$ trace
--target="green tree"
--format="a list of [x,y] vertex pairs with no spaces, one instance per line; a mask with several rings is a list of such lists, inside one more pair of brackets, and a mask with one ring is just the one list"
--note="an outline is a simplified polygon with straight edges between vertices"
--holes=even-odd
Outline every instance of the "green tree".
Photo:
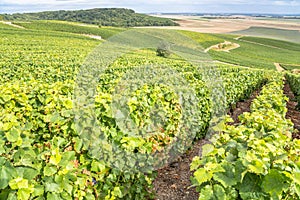
[[158,56],[167,58],[168,57],[171,55],[170,44],[165,42],[161,42],[163,43],[159,44],[159,46],[158,46],[156,51],[157,55]]

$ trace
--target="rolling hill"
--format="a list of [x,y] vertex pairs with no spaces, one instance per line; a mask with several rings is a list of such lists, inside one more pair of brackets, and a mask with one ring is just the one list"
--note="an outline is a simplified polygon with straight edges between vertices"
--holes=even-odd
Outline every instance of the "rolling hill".
[[14,21],[20,21],[43,20],[59,20],[75,22],[79,22],[99,25],[104,26],[128,27],[139,26],[173,26],[178,25],[170,19],[155,17],[137,13],[134,10],[122,8],[93,8],[95,9],[82,10],[64,11],[66,10],[54,11],[48,11],[33,13],[24,13],[6,14],[0,15],[0,18],[3,18],[3,20]]

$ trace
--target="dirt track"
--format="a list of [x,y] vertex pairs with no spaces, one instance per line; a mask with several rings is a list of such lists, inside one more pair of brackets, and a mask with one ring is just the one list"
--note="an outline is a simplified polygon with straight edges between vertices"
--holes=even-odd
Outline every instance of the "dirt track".
[[277,71],[279,72],[283,72],[285,69],[281,67],[282,66],[278,63],[274,63],[275,66]]
[[[233,43],[226,41],[223,43],[217,44],[210,47],[204,50],[204,52],[208,52],[210,50],[221,51],[228,52],[229,54],[230,50],[232,50],[240,47],[240,45],[236,43]],[[228,45],[228,47],[223,48],[219,48],[220,45]]]
[[83,34],[81,35],[83,36],[90,37],[91,38],[99,40],[102,40],[102,37],[97,35]]
[[21,26],[11,23],[13,22],[0,21],[0,23],[6,24],[17,28],[24,29],[26,29],[22,26]]

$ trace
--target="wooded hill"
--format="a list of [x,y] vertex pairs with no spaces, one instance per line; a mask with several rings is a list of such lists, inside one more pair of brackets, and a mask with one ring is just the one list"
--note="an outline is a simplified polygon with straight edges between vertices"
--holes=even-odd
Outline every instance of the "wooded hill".
[[92,24],[96,24],[102,26],[132,27],[135,26],[173,26],[178,24],[170,19],[155,17],[137,13],[134,10],[122,8],[93,8],[95,9],[66,11],[67,10],[53,11],[48,11],[32,13],[1,14],[0,16],[3,20],[14,21],[20,21],[43,20],[62,20],[67,21],[87,23]]

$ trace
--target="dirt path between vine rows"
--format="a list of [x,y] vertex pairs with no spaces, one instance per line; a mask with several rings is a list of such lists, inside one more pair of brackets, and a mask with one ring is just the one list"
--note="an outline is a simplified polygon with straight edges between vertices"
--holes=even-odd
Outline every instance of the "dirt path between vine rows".
[[291,119],[291,120],[294,124],[294,128],[297,130],[294,134],[293,132],[293,138],[297,138],[300,139],[300,111],[296,110],[297,102],[295,102],[295,97],[293,93],[290,88],[289,84],[287,83],[285,83],[284,89],[284,93],[289,99],[289,101],[287,103],[287,107],[288,111],[286,115],[286,118]]
[[[205,139],[201,139],[203,140],[196,141],[193,147],[189,151],[178,158],[178,160],[161,169],[157,171],[158,173],[157,177],[153,183],[154,189],[156,196],[155,200],[198,200],[200,194],[196,191],[195,187],[191,187],[192,185],[190,178],[194,174],[190,170],[190,165],[194,157],[201,155],[201,147],[205,144],[209,143],[209,141]],[[237,103],[234,109],[229,110],[228,113],[235,121],[233,124],[239,123],[238,118],[239,115],[245,112],[249,112],[251,103],[259,94],[261,89],[257,89],[248,99]]]
[[[211,46],[204,50],[205,54],[206,53],[210,50],[221,51],[228,52],[229,54],[230,50],[232,50],[240,47],[240,45],[236,43],[233,43],[226,41],[222,43],[221,43]],[[219,47],[221,45],[230,45],[230,46],[223,49]]]
[[275,66],[277,71],[280,72],[286,71],[285,70],[285,69],[281,67],[282,66],[278,63],[274,63]]
[[194,157],[200,155],[201,147],[209,141],[204,139],[196,142],[192,148],[186,153],[179,157],[178,160],[170,164],[166,167],[159,170],[157,177],[153,183],[154,191],[156,195],[155,200],[198,200],[200,194],[196,191],[195,187],[191,187],[192,183],[191,184],[190,177],[194,174],[190,170],[190,165]]
[[[190,170],[190,165],[194,157],[201,155],[201,147],[205,144],[210,142],[204,139],[196,142],[192,148],[186,153],[178,158],[178,160],[159,170],[158,171],[158,175],[153,183],[154,189],[156,196],[155,200],[198,200],[199,194],[194,187],[191,187],[191,183],[190,178],[193,174]],[[240,122],[238,117],[245,112],[250,112],[250,107],[253,100],[260,94],[261,88],[253,92],[251,96],[246,100],[238,102],[233,108],[228,111],[228,115],[232,117],[234,121],[231,125],[238,125]],[[300,131],[300,112],[295,109],[297,104],[294,100],[294,95],[291,90],[288,84],[285,84],[284,88],[284,92],[286,96],[288,96],[290,100],[287,104],[288,111],[286,117],[292,120],[297,130]],[[300,138],[299,132],[295,132],[293,135],[293,138]]]
[[238,40],[244,37],[242,34],[241,36],[239,36],[233,39]]
[[9,25],[13,27],[19,28],[22,29],[26,29],[22,26],[21,26],[14,24],[11,22],[4,21],[0,21],[1,23]]
[[228,124],[232,125],[236,125],[240,123],[238,117],[245,112],[249,112],[251,111],[250,108],[251,105],[253,100],[260,94],[261,88],[259,88],[251,94],[251,95],[248,99],[243,101],[237,102],[234,108],[235,109],[231,109],[228,111],[228,115],[235,121],[231,123]]
[[80,34],[83,36],[95,39],[99,40],[103,40],[101,36],[88,34]]

